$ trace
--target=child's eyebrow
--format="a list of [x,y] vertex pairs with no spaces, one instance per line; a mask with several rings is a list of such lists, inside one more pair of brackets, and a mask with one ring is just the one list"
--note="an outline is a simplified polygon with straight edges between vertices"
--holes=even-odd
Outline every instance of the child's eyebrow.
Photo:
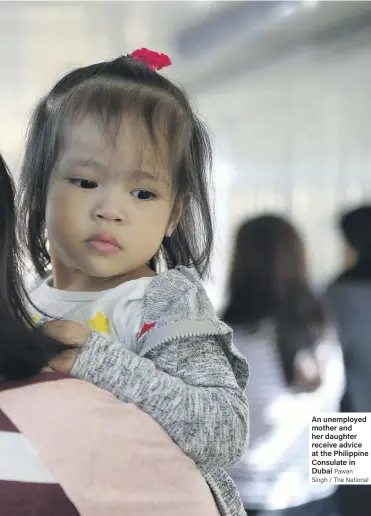
[[128,178],[134,180],[138,180],[142,179],[156,182],[160,179],[150,172],[142,169],[136,169],[138,170],[133,170],[128,176]]
[[156,175],[146,170],[140,169],[136,170],[134,170],[128,175],[128,179],[131,180],[135,181],[142,180],[146,180],[151,181],[155,183],[162,183],[166,186],[170,186],[170,181],[162,177],[162,175]]
[[107,167],[102,163],[98,161],[91,158],[84,159],[80,158],[70,158],[63,161],[62,160],[62,165],[61,163],[62,168],[67,168],[71,166],[84,167],[92,167],[100,171],[107,171]]

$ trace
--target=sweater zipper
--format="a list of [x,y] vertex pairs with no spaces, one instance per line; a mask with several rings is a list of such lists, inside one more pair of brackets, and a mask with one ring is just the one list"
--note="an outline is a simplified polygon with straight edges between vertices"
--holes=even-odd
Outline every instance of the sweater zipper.
[[187,338],[198,337],[212,337],[216,336],[216,332],[191,332],[189,333],[180,333],[166,338],[155,343],[151,345],[143,352],[139,350],[139,355],[144,356],[151,352],[157,348],[167,343],[173,342],[175,340]]

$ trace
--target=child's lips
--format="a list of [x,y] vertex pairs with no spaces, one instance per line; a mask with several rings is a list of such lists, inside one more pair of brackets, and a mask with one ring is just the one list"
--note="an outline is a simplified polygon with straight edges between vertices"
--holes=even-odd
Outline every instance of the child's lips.
[[105,253],[112,254],[119,252],[121,248],[117,240],[111,233],[104,232],[95,235],[90,238],[86,241],[87,245],[97,251]]
[[113,244],[112,243],[100,240],[90,240],[88,241],[87,242],[88,246],[93,248],[94,250],[105,253],[110,254],[114,254],[119,252],[120,248]]

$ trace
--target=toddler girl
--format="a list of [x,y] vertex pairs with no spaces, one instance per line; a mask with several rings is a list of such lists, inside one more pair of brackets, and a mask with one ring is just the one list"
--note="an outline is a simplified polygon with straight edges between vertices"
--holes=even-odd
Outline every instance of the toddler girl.
[[37,106],[30,130],[21,177],[21,206],[30,255],[37,271],[44,280],[31,291],[31,300],[40,311],[31,313],[41,323],[50,318],[59,320],[45,323],[45,329],[63,342],[83,346],[65,357],[65,362],[53,365],[73,375],[110,391],[122,401],[134,403],[154,418],[196,463],[210,485],[222,514],[244,515],[237,489],[223,469],[236,463],[244,452],[248,430],[248,407],[244,392],[248,376],[248,365],[233,345],[231,330],[217,318],[200,280],[207,273],[213,237],[208,188],[211,151],[207,132],[182,91],[157,71],[171,62],[166,56],[143,49],[128,56],[78,69],[64,76]]

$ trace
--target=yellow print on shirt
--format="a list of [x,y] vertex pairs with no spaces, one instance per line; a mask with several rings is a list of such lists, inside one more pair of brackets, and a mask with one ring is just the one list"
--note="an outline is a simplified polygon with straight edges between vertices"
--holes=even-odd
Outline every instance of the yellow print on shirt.
[[[104,316],[101,312],[97,312],[94,318],[87,321],[88,325],[97,332],[102,333],[110,334],[109,323],[109,318]],[[36,315],[31,318],[36,326],[41,326],[45,322],[49,320],[46,316]]]
[[94,318],[87,321],[90,327],[100,333],[103,333],[110,334],[109,323],[109,318],[104,316],[101,312],[97,312]]
[[42,326],[44,323],[50,320],[51,319],[47,317],[42,315],[34,315],[36,316],[32,316],[32,320],[35,326],[38,327]]

